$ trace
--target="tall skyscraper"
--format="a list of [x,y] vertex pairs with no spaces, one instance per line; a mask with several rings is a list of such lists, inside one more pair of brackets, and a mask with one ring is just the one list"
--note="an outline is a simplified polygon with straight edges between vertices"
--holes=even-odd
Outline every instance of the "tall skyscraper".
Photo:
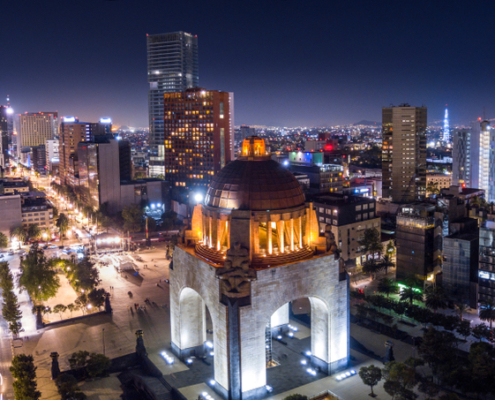
[[165,34],[147,35],[148,81],[150,85],[148,98],[149,106],[150,163],[150,176],[165,175],[165,167],[164,162],[165,158],[163,116],[163,98],[165,93],[182,92],[187,89],[199,86],[198,57],[198,44],[197,37],[185,32],[174,32]]
[[443,123],[443,141],[447,142],[450,141],[450,136],[449,119],[448,110],[446,107],[445,111]]
[[62,184],[69,184],[68,178],[71,155],[72,156],[77,158],[77,149],[78,143],[92,140],[97,135],[104,135],[106,126],[98,123],[79,122],[75,117],[64,117],[60,129],[59,149],[60,159],[60,171],[59,169],[60,180]]
[[49,112],[27,113],[19,115],[19,126],[17,151],[20,154],[22,147],[31,147],[45,145],[46,140],[52,139],[57,135],[58,129],[58,112]]
[[383,143],[382,168],[382,174],[383,184],[382,189],[384,198],[391,197],[393,202],[405,203],[415,201],[425,196],[426,192],[426,143],[427,107],[412,107],[407,104],[402,104],[397,107],[382,108],[382,139]]
[[495,128],[492,127],[489,120],[482,120],[480,126],[479,153],[479,181],[478,188],[485,190],[485,199],[489,202],[495,202],[495,155],[493,150],[495,147]]
[[8,106],[0,105],[0,167],[5,168],[8,164],[8,153],[9,131],[9,119],[11,119],[11,113],[12,109]]
[[453,153],[452,184],[456,186],[464,186],[470,188],[479,188],[480,145],[480,121],[472,123],[471,128],[455,129],[452,134],[453,144]]
[[230,161],[234,160],[233,127],[234,123],[233,100],[233,93],[217,91],[209,91],[199,88],[194,88],[178,93],[165,93],[164,98],[164,125],[165,163],[167,180],[176,186],[206,186],[214,175]]

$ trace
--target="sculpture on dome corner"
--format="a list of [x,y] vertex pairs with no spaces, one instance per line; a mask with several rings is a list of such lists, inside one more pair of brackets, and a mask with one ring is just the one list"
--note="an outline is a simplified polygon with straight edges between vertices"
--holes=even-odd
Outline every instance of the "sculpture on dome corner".
[[331,226],[330,225],[326,225],[324,234],[326,239],[326,251],[327,253],[331,253],[335,255],[335,259],[338,260],[340,256],[340,251],[338,248],[335,237],[331,230]]
[[227,249],[226,259],[223,267],[217,269],[216,272],[217,278],[221,280],[220,292],[228,297],[238,298],[250,296],[250,281],[256,279],[256,272],[249,268],[249,253],[247,249],[241,248],[240,243],[236,242],[233,248]]

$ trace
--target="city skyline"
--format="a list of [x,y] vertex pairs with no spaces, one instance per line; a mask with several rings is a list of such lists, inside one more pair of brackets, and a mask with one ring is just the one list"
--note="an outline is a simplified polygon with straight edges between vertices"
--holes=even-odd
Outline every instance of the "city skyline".
[[[482,115],[485,106],[487,118],[495,114],[495,107],[491,106],[488,87],[494,81],[489,66],[491,57],[490,26],[472,23],[495,6],[486,2],[468,6],[460,2],[450,3],[448,10],[440,3],[417,2],[410,4],[389,2],[373,3],[358,1],[346,5],[312,2],[303,4],[288,2],[238,4],[222,3],[215,7],[193,1],[186,6],[151,1],[148,8],[135,1],[95,1],[83,5],[55,2],[55,8],[35,3],[26,8],[14,3],[6,4],[5,14],[10,16],[0,28],[8,61],[0,67],[0,102],[9,94],[16,114],[47,109],[57,110],[60,115],[78,115],[81,120],[96,121],[103,115],[112,117],[115,125],[147,126],[146,34],[186,31],[198,36],[199,52],[200,86],[207,89],[233,92],[236,97],[236,124],[279,126],[327,126],[349,124],[365,119],[380,122],[381,108],[406,102],[414,106],[427,105],[431,121],[442,121],[444,105],[448,103],[452,125],[466,124]],[[484,63],[472,63],[483,54]]]

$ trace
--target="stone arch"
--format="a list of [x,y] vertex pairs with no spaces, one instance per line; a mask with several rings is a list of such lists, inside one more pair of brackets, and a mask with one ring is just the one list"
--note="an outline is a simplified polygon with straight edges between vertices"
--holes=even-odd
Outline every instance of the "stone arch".
[[311,310],[311,359],[313,364],[321,368],[325,371],[328,369],[327,365],[330,361],[329,346],[331,327],[330,307],[325,301],[317,296],[295,296],[277,308],[278,302],[272,304],[269,310],[274,310],[271,316],[267,318],[266,323],[274,321],[273,316],[282,312],[282,317],[274,318],[279,322],[283,320],[285,316],[285,312],[284,308],[287,307],[287,324],[289,315],[288,310],[289,304],[294,301],[307,298],[310,302]]
[[[179,294],[179,313],[178,317],[179,343],[176,344],[182,349],[181,356],[185,356],[188,353],[194,352],[197,356],[203,353],[203,346],[207,339],[206,328],[206,311],[207,305],[203,299],[197,291],[189,287],[184,287]],[[213,330],[215,333],[215,322],[211,313],[210,314],[213,326]]]

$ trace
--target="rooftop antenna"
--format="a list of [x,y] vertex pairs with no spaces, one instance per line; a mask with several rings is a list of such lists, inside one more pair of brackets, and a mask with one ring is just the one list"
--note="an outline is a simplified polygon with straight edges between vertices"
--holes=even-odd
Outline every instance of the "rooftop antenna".
[[483,120],[487,119],[486,118],[485,113],[485,107],[483,107]]

